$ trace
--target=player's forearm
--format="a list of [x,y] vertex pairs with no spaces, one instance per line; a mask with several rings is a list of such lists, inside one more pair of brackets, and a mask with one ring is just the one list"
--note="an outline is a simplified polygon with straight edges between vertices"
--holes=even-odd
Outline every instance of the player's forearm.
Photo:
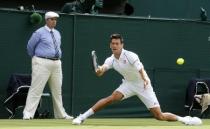
[[144,81],[150,81],[150,80],[145,70],[144,69],[143,67],[139,72],[141,76]]

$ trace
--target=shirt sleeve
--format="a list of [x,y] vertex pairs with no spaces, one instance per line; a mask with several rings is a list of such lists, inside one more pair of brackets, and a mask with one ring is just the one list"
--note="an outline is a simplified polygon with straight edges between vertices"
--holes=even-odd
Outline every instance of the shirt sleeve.
[[113,62],[114,60],[110,57],[106,59],[103,65],[106,69],[107,70],[114,68],[113,67]]
[[138,56],[138,55],[132,52],[130,52],[126,54],[127,57],[129,62],[139,71],[140,70],[143,68],[143,65]]
[[35,55],[35,49],[39,42],[40,38],[40,34],[38,32],[34,32],[28,42],[27,47],[27,51],[28,53],[31,57]]
[[137,60],[137,61],[133,63],[135,64],[133,64],[135,68],[139,71],[143,68],[143,64],[139,61],[141,60]]

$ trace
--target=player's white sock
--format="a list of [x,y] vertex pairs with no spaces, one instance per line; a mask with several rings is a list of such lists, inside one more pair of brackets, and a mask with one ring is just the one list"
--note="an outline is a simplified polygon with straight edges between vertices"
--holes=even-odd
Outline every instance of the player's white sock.
[[184,122],[185,122],[185,118],[180,116],[177,116],[177,121]]
[[94,110],[93,112],[92,108],[91,108],[88,110],[83,114],[82,113],[83,120],[94,114]]

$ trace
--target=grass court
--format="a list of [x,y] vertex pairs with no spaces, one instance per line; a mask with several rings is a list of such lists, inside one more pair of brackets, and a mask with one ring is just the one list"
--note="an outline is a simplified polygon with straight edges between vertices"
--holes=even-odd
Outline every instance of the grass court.
[[152,118],[119,118],[109,119],[105,118],[107,119],[88,119],[81,125],[72,125],[70,120],[52,119],[36,119],[32,120],[12,119],[1,119],[0,122],[0,129],[210,129],[210,119],[202,119],[203,123],[203,125],[197,126],[188,126],[183,124],[179,122],[171,122],[159,121]]

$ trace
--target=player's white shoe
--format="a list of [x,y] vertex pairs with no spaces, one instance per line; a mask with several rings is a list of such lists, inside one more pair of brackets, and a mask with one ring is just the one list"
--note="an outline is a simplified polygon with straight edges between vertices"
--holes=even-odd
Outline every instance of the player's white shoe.
[[75,125],[79,125],[83,123],[84,121],[83,117],[81,116],[83,115],[79,115],[77,118],[73,119],[72,124]]
[[192,125],[201,125],[202,124],[202,120],[200,118],[196,117],[192,117],[191,124]]
[[184,124],[189,125],[201,125],[202,124],[202,120],[200,118],[196,117],[194,117],[186,116],[185,118],[184,116],[184,121],[185,119]]

